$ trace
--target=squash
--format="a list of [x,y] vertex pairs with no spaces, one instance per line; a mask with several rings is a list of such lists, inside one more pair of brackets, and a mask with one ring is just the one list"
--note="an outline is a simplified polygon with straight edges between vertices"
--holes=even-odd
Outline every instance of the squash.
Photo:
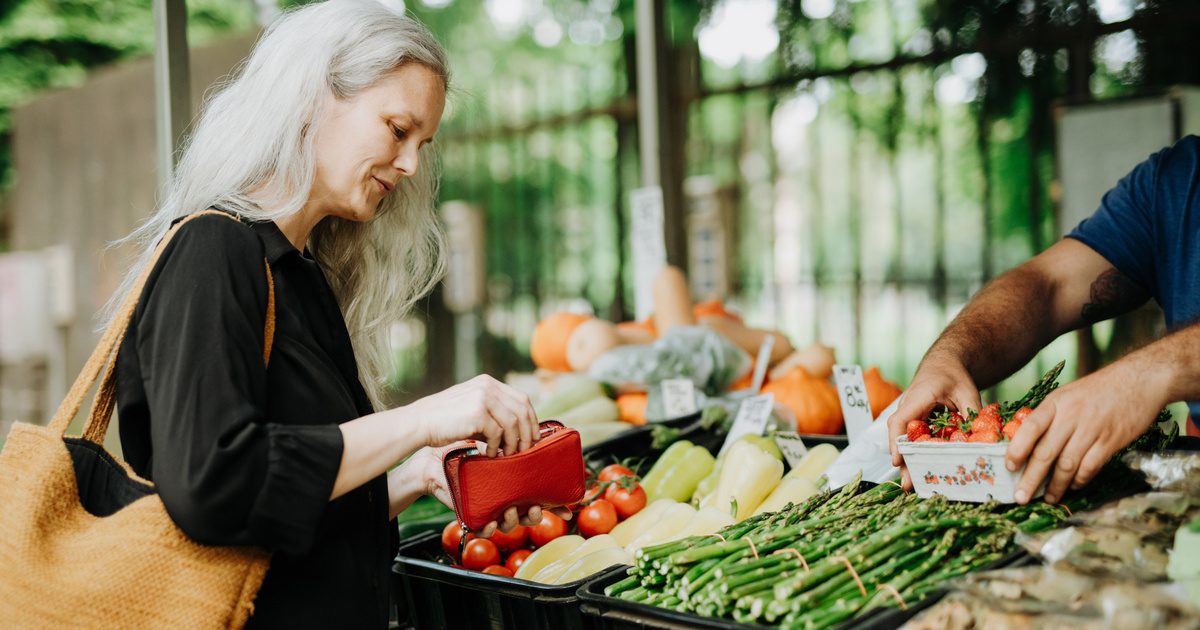
[[778,332],[747,327],[735,320],[719,315],[709,315],[700,319],[700,323],[714,330],[754,357],[756,357],[763,342],[767,336],[773,336],[775,340],[768,364],[774,364],[793,354],[794,348],[785,336]]
[[785,375],[773,381],[763,388],[763,393],[773,393],[775,401],[787,408],[795,415],[797,423],[797,432],[804,434],[839,434],[843,432],[844,424],[840,403],[835,386],[827,381],[813,377],[804,368],[796,367]]
[[592,318],[588,316],[573,313],[559,312],[551,315],[540,321],[535,328],[531,342],[531,357],[536,366],[545,369],[565,372],[571,370],[567,357],[567,349],[568,341],[577,327]]
[[621,322],[616,325],[616,330],[618,337],[623,345],[645,344],[653,342],[659,336],[651,318],[643,321],[637,321]]
[[877,418],[902,392],[901,388],[883,377],[878,367],[871,367],[864,374],[864,382],[868,400],[873,418]]
[[596,318],[592,318],[577,325],[567,340],[566,355],[567,363],[572,370],[579,372],[585,372],[596,358],[621,344],[615,325],[608,321]]
[[647,421],[646,415],[646,411],[648,403],[648,395],[645,393],[626,393],[617,397],[616,402],[619,413],[619,420],[637,426],[645,425]]
[[666,334],[673,326],[689,326],[697,323],[693,310],[687,279],[679,268],[672,266],[665,266],[655,278],[652,287],[652,294],[654,305],[653,319],[656,330],[661,334]]
[[692,309],[697,321],[707,316],[720,316],[741,323],[742,321],[741,317],[725,309],[723,303],[717,299],[713,299],[695,305]]
[[787,357],[772,369],[769,374],[771,380],[782,378],[796,367],[803,367],[811,376],[821,379],[831,378],[836,360],[834,349],[817,342],[805,348],[796,351]]

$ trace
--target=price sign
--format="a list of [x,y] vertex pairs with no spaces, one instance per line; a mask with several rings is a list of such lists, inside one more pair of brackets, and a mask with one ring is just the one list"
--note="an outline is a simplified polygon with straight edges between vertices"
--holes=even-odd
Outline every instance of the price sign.
[[693,414],[697,411],[696,404],[694,383],[688,379],[668,379],[661,383],[664,413],[669,418],[677,418]]
[[857,365],[834,365],[834,377],[844,417],[848,437],[852,442],[867,431],[873,423],[873,417],[871,413],[861,367]]
[[720,452],[724,453],[732,444],[745,435],[762,435],[769,419],[774,406],[774,399],[773,394],[765,394],[744,399],[741,403],[734,421]]
[[632,215],[631,248],[635,273],[635,310],[638,321],[650,317],[653,310],[652,286],[654,279],[666,263],[666,254],[664,237],[663,194],[661,187],[652,186],[633,190],[630,195]]
[[796,468],[800,462],[808,452],[807,447],[799,435],[794,432],[777,432],[774,436],[775,441],[792,469]]
[[760,392],[765,378],[769,361],[775,340],[773,335],[766,335],[763,340],[758,353],[752,378],[752,384],[751,391],[755,394]]

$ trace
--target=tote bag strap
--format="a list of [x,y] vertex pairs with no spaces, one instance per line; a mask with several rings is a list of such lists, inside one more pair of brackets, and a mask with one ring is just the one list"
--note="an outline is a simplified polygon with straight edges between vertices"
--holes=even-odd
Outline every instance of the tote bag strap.
[[[150,260],[135,281],[119,310],[57,410],[49,426],[63,436],[71,421],[80,410],[87,393],[105,370],[82,436],[89,441],[100,443],[104,437],[116,402],[116,356],[134,313],[141,293],[159,258],[173,237],[184,224],[201,216],[212,214],[238,221],[237,217],[215,210],[205,210],[187,216],[170,229],[156,247]],[[274,287],[270,267],[264,257],[268,291],[268,300],[264,334],[263,361],[268,365],[274,336]]]

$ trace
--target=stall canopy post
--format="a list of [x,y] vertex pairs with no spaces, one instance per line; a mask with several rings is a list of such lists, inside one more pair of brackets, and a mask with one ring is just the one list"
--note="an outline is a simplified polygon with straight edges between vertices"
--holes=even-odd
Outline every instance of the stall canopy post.
[[[638,121],[642,187],[661,186],[663,193],[664,240],[667,262],[685,269],[687,257],[683,206],[682,165],[674,156],[683,140],[678,131],[680,121],[671,117],[673,108],[684,103],[678,92],[679,81],[667,62],[670,53],[664,0],[636,0],[636,53]],[[674,111],[675,117],[687,117],[685,104],[682,111]]]
[[187,19],[186,0],[153,0],[153,14],[155,23],[156,39],[154,63],[156,114],[156,146],[159,188],[163,190],[173,173],[177,157],[177,151],[190,118],[190,84],[187,36]]

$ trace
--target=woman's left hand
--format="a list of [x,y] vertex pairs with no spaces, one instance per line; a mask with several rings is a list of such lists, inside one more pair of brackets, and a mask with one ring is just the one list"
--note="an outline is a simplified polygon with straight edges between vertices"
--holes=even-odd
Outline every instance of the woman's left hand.
[[[463,446],[459,443],[441,447],[426,447],[417,451],[402,465],[389,473],[389,483],[394,475],[398,475],[397,484],[419,480],[421,494],[432,496],[453,510],[451,494],[446,480],[442,463],[444,453]],[[501,521],[494,521],[485,526],[477,535],[484,538],[490,537],[497,529],[506,533],[518,525],[535,526],[542,520],[542,508],[534,505],[522,516],[515,506],[507,508]],[[572,513],[567,508],[554,508],[550,510],[564,520],[570,520]],[[404,501],[404,497],[393,494],[396,500]],[[404,507],[411,504],[415,498],[407,501]]]

